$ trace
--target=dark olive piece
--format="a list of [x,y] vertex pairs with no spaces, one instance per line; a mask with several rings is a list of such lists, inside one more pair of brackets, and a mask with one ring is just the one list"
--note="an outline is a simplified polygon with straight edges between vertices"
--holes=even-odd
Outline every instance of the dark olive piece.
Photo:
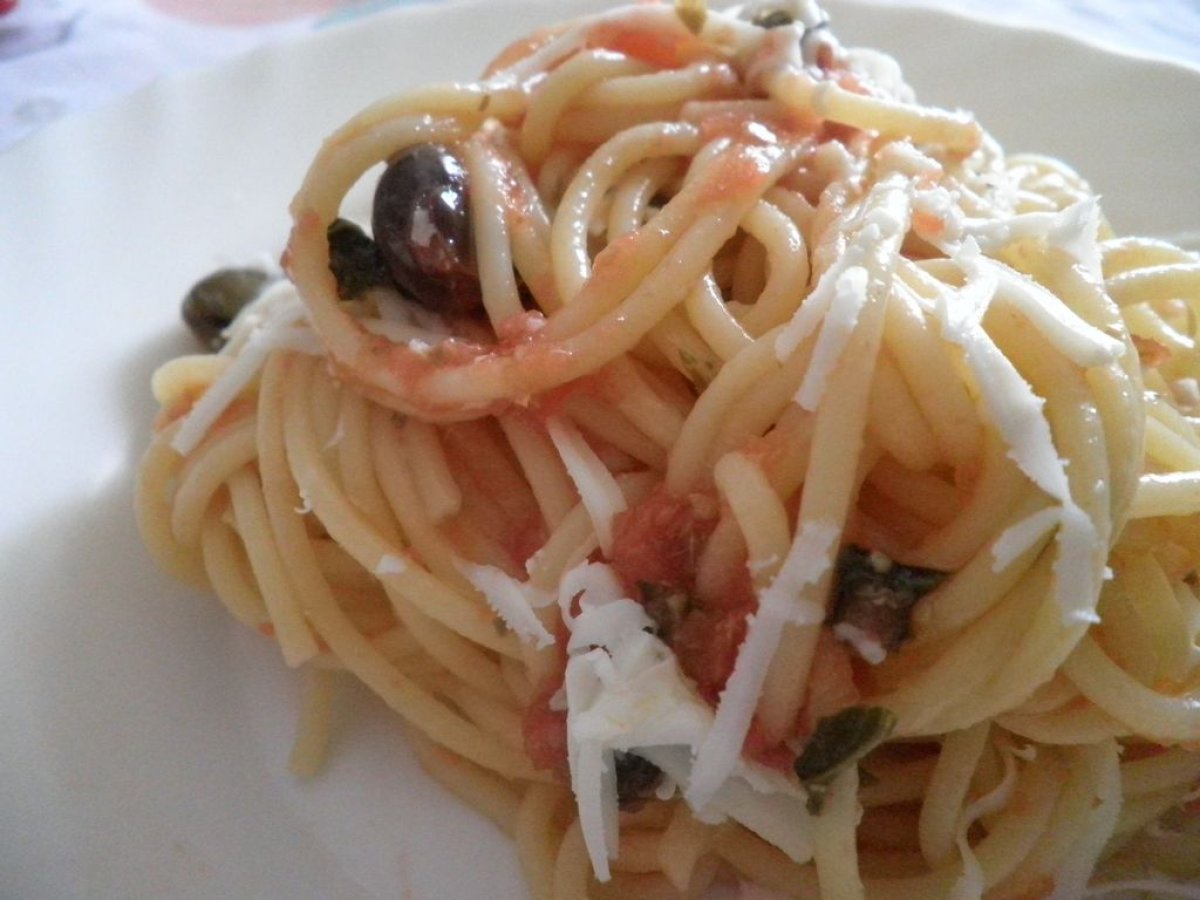
[[765,29],[772,29],[793,24],[795,20],[789,11],[782,9],[772,9],[768,8],[760,11],[753,17],[752,24]]
[[212,352],[219,351],[225,344],[223,333],[240,311],[260,294],[271,278],[265,271],[252,268],[231,268],[220,270],[202,279],[189,290],[182,303],[182,317],[194,335]]
[[336,278],[338,296],[344,300],[352,300],[371,288],[392,286],[393,282],[375,243],[360,227],[346,219],[338,218],[329,225],[327,232],[330,254],[329,268]]
[[868,549],[851,545],[843,550],[838,559],[830,624],[835,626],[842,623],[852,626],[886,651],[896,650],[910,637],[912,612],[917,602],[945,581],[947,573],[936,570],[902,565]]
[[425,307],[447,314],[471,314],[483,309],[473,243],[468,172],[450,147],[427,143],[408,148],[392,159],[376,186],[372,219],[375,241],[387,269],[402,292]]
[[676,629],[681,623],[691,604],[687,594],[664,585],[639,580],[638,585],[643,609],[654,624],[653,632],[664,641],[670,641]]
[[633,810],[652,795],[662,780],[663,772],[651,762],[643,757],[627,752],[615,751],[614,755],[619,808]]

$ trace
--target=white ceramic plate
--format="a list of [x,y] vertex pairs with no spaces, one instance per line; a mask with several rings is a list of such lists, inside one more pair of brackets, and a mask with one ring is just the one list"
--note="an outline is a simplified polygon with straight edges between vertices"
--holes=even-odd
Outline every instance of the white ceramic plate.
[[[372,698],[355,694],[342,717],[332,766],[315,784],[296,784],[285,772],[297,688],[265,639],[240,631],[212,599],[181,589],[156,571],[139,544],[131,516],[131,476],[154,411],[146,381],[158,363],[191,346],[176,320],[178,298],[197,277],[220,265],[278,252],[286,232],[286,206],[321,136],[369,100],[420,81],[470,77],[502,44],[535,26],[597,4],[540,1],[402,10],[257,55],[219,72],[169,81],[97,116],[64,122],[0,158],[0,289],[8,336],[0,385],[4,457],[0,525],[0,893],[25,898],[405,897],[416,898],[520,897],[524,893],[507,839],[430,783],[408,759],[400,728]],[[1200,117],[1200,73],[1111,55],[1058,37],[990,26],[937,13],[836,4],[834,20],[844,41],[886,47],[899,57],[923,96],[934,103],[972,107],[1010,149],[1038,149],[1072,158],[1102,193],[1118,228],[1168,235],[1200,229],[1200,184],[1193,172]]]

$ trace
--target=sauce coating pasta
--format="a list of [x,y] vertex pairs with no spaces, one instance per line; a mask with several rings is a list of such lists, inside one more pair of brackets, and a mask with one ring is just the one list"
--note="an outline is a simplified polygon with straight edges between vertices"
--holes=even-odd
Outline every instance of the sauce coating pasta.
[[[726,13],[686,0],[627,6],[545,30],[502,51],[480,81],[432,86],[379,100],[326,139],[293,201],[285,274],[233,320],[219,354],[173,360],[153,380],[162,413],[139,475],[138,512],[145,541],[166,569],[215,591],[237,619],[273,638],[287,664],[312,673],[292,769],[316,772],[337,678],[358,678],[411,726],[414,750],[432,774],[511,834],[535,898],[696,896],[734,879],[802,898],[1077,897],[1121,888],[1187,894],[1200,873],[1195,807],[1200,771],[1200,358],[1194,346],[1200,258],[1161,241],[1114,236],[1084,179],[1056,159],[1006,154],[970,114],[921,105],[889,56],[842,45],[814,2],[751,3]],[[346,222],[345,195],[362,179],[379,180],[372,221]]]

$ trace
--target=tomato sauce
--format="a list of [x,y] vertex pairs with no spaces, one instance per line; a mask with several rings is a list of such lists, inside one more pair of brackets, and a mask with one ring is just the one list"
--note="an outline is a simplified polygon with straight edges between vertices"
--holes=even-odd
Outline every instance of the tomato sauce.
[[631,596],[638,596],[639,583],[643,582],[684,591],[693,590],[696,564],[700,551],[716,524],[716,515],[703,516],[705,505],[700,498],[678,497],[660,487],[642,502],[617,516],[614,521],[614,538],[611,562]]
[[674,634],[671,643],[683,673],[694,681],[701,696],[715,707],[735,664],[738,651],[745,637],[747,629],[747,611],[696,609],[689,611]]
[[567,659],[566,650],[570,637],[566,624],[559,618],[555,628],[556,672],[540,688],[524,711],[522,718],[522,729],[525,752],[536,768],[553,772],[565,781],[569,781],[567,723],[566,710],[551,709],[551,701],[563,687]]
[[657,69],[677,69],[699,61],[715,59],[715,54],[696,36],[684,30],[666,30],[661,28],[643,27],[620,21],[598,22],[590,29],[587,38],[587,47],[594,49],[605,49],[644,62]]

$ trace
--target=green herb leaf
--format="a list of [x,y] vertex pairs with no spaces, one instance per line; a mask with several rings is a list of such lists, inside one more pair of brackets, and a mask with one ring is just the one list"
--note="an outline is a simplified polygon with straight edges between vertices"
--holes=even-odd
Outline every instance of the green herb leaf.
[[339,297],[344,300],[354,299],[371,288],[392,286],[393,282],[373,240],[355,224],[347,220],[338,217],[327,228],[330,256],[330,269],[336,280]]
[[809,789],[811,798],[815,787],[820,794],[833,778],[846,767],[856,763],[889,737],[896,725],[896,716],[884,707],[855,706],[844,709],[832,716],[820,719],[812,736],[795,762],[795,771],[802,784]]

